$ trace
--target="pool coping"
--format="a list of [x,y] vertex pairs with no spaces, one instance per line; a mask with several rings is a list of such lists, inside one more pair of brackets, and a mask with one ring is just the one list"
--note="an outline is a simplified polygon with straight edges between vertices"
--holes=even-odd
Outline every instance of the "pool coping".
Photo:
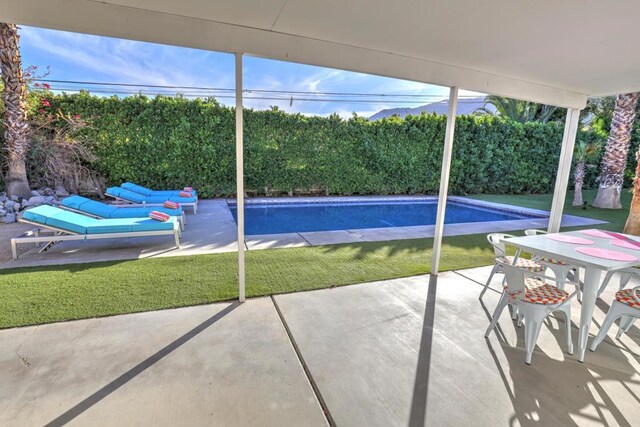
[[[334,244],[416,239],[434,237],[435,225],[374,228],[272,234],[264,235],[245,235],[246,249],[256,249],[315,246]],[[547,228],[549,212],[541,210],[456,196],[448,196],[449,201],[480,207],[532,216],[532,218],[516,220],[445,224],[444,236],[451,236],[522,230],[533,228]],[[400,201],[437,201],[437,196],[354,196],[311,197],[251,198],[245,200],[245,205],[308,203]],[[589,218],[563,214],[562,227],[582,226],[604,224],[608,222]],[[226,199],[228,207],[236,205],[235,199]]]

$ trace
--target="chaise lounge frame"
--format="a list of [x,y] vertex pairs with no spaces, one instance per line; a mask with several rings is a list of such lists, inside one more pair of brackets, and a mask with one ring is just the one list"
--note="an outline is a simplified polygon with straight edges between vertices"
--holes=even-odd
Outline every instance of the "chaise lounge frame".
[[[59,205],[58,207],[65,210],[76,213],[84,215],[92,218],[99,219],[108,219],[103,217],[80,210],[69,207],[63,205]],[[183,208],[182,214],[177,218],[180,225],[181,232],[185,230],[186,220],[186,214]],[[120,205],[112,205],[121,208],[149,207],[152,207],[152,205],[145,205],[125,204]]]
[[[136,203],[126,199],[106,193],[105,195],[116,200],[115,201],[131,207],[161,207],[164,205],[161,203]],[[184,208],[184,207],[188,207],[192,208],[194,215],[198,213],[197,212],[198,198],[196,201],[192,203],[179,202],[179,205]]]
[[115,238],[138,237],[143,237],[163,235],[173,235],[175,240],[175,245],[179,250],[180,244],[181,231],[178,221],[174,222],[173,230],[165,230],[96,234],[80,234],[21,218],[20,217],[19,222],[34,225],[36,228],[26,232],[19,236],[11,239],[11,243],[12,255],[14,260],[18,259],[17,248],[17,244],[35,243],[38,248],[41,242],[47,244],[40,250],[40,254],[45,251],[54,244],[63,241],[91,240]]

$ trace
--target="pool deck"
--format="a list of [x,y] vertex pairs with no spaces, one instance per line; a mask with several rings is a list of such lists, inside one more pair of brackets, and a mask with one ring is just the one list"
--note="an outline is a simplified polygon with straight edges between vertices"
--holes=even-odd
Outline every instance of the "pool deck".
[[[51,265],[173,256],[182,256],[237,251],[237,227],[229,208],[228,201],[223,199],[200,200],[197,215],[187,214],[186,229],[183,233],[180,250],[174,246],[172,237],[163,236],[84,241],[72,241],[56,244],[44,253],[39,253],[37,248],[32,248],[21,254],[19,259],[5,262],[0,268],[31,267]],[[422,226],[363,229],[259,235],[248,235],[245,239],[246,249],[251,250],[328,245],[332,244],[430,238],[434,233],[434,226]],[[546,228],[549,218],[540,217],[548,212],[493,203],[481,202],[464,198],[450,197],[451,201],[461,201],[465,203],[539,216],[529,219],[489,222],[445,224],[444,235],[449,236],[520,230],[531,228]],[[278,202],[283,203],[312,201],[316,203],[339,200],[357,201],[362,200],[428,200],[434,198],[429,196],[415,197],[384,197],[296,198],[261,199],[248,199],[248,203]],[[582,217],[563,215],[562,227],[598,225],[605,222]],[[2,241],[1,245],[9,245],[9,241]]]

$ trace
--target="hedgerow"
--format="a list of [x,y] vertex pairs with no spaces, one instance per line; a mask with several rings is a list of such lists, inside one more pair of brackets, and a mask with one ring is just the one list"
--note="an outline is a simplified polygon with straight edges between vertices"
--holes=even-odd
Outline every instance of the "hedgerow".
[[[371,122],[364,118],[313,117],[273,110],[245,110],[245,171],[247,192],[258,195],[303,194],[313,192],[338,195],[434,193],[438,191],[446,117],[437,115],[409,116],[403,119],[396,117]],[[226,196],[235,194],[235,120],[233,108],[223,106],[213,99],[188,99],[181,97],[96,97],[87,93],[54,95],[49,93],[50,108],[86,118],[91,125],[82,131],[98,160],[90,166],[114,185],[128,180],[156,188],[179,188],[187,184],[196,188],[203,197]],[[560,123],[516,123],[496,117],[482,116],[459,116],[456,123],[450,190],[454,194],[477,193],[510,194],[547,193],[552,191],[556,174],[563,129]],[[587,185],[594,183],[592,176],[587,179]]]

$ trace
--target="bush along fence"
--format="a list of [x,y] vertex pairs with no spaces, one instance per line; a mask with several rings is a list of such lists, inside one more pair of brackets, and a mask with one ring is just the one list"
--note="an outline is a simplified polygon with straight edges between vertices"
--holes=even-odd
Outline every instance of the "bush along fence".
[[[372,122],[358,116],[347,120],[337,116],[313,117],[285,113],[274,108],[266,111],[246,110],[245,115],[245,186],[250,195],[317,194],[345,195],[360,194],[430,194],[438,191],[446,117],[437,115],[410,116],[404,119],[395,117]],[[46,93],[51,108],[86,118],[90,124],[81,132],[98,160],[89,166],[110,183],[120,183],[127,180],[157,188],[178,188],[187,184],[196,188],[203,197],[228,196],[235,194],[235,170],[234,109],[220,105],[215,99],[188,99],[181,97],[96,97],[87,93],[55,95]],[[498,194],[546,193],[552,191],[558,163],[563,127],[560,123],[516,123],[496,117],[462,116],[457,118],[450,188],[453,194],[491,193]],[[585,188],[593,184],[594,172],[587,178]],[[594,138],[581,132],[580,138]]]

